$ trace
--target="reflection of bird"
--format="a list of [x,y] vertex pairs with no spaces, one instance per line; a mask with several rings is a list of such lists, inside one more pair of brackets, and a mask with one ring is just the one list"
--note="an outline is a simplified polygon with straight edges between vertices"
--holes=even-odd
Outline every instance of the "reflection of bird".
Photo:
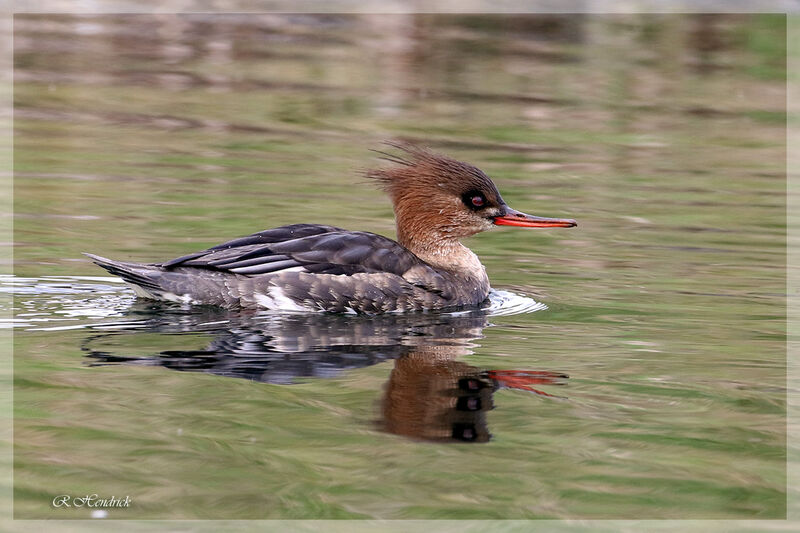
[[455,346],[442,345],[438,346],[419,346],[412,352],[397,359],[388,383],[382,405],[382,422],[384,431],[409,437],[437,441],[449,441],[486,442],[491,438],[486,421],[486,411],[494,408],[493,393],[501,387],[515,388],[546,396],[551,395],[530,387],[531,384],[562,384],[567,375],[545,371],[483,370],[453,359],[464,352]]
[[[164,367],[173,370],[199,372],[279,384],[290,384],[303,377],[330,378],[339,376],[345,371],[369,366],[390,360],[395,360],[382,404],[380,428],[385,431],[423,440],[486,442],[489,438],[485,412],[493,407],[492,394],[501,387],[515,388],[546,396],[551,396],[530,386],[537,384],[561,384],[565,375],[541,371],[485,370],[457,361],[458,357],[471,353],[472,342],[480,337],[488,321],[484,311],[478,310],[453,314],[437,313],[388,314],[376,316],[315,314],[268,314],[249,311],[229,311],[212,307],[179,308],[168,304],[143,305],[139,302],[129,312],[133,329],[93,335],[84,341],[82,348],[93,361],[92,366],[127,364]],[[177,340],[192,339],[186,333],[212,334],[212,339],[203,349],[169,349],[153,354],[123,355],[126,337],[155,334],[171,337],[170,346]],[[141,351],[140,342],[129,343]]]
[[480,375],[480,369],[452,359],[458,352],[451,346],[420,347],[412,353],[397,359],[388,383],[382,405],[383,426],[386,432],[428,440],[448,440],[452,439],[482,442],[488,441],[490,437],[486,423],[486,411],[493,409],[492,396],[493,388],[491,383]]
[[[247,311],[234,312],[208,306],[181,309],[169,304],[157,304],[151,308],[137,303],[130,311],[131,318],[144,319],[133,323],[135,329],[95,335],[83,341],[83,350],[100,365],[122,363],[164,367],[184,371],[196,371],[273,383],[291,383],[302,377],[335,377],[345,370],[366,367],[413,352],[419,345],[443,343],[468,346],[471,341],[480,337],[487,322],[484,312],[477,310],[455,316],[444,314],[387,314],[374,316],[315,314],[270,314]],[[206,347],[162,350],[156,354],[123,355],[124,338],[144,333],[162,333],[171,336],[187,333],[202,333],[214,335]]]
[[460,239],[499,225],[526,227],[569,227],[577,225],[573,220],[535,217],[511,209],[503,200],[491,179],[476,167],[406,144],[392,144],[404,152],[405,156],[383,154],[397,166],[368,172],[367,176],[382,184],[392,199],[397,225],[398,242],[373,233],[350,231],[318,224],[296,224],[264,231],[166,262],[153,264],[125,263],[87,254],[95,263],[132,284],[137,294],[149,298],[231,307],[363,313],[374,314],[386,312],[476,306],[488,298],[489,282],[485,270],[476,255],[460,243]]

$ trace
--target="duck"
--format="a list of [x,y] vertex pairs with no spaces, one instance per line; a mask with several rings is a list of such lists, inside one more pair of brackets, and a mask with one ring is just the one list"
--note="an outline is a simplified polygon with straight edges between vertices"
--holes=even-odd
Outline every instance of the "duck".
[[328,225],[303,223],[268,229],[164,262],[148,263],[124,262],[85,252],[94,263],[131,285],[137,297],[197,305],[210,305],[234,309],[263,309],[284,311],[371,314],[442,310],[479,307],[489,298],[490,280],[478,256],[462,243],[462,239],[501,225],[522,228],[567,228],[577,226],[576,220],[528,215],[509,207],[490,178],[476,167],[411,143],[389,141],[392,152],[376,150],[390,165],[365,171],[364,176],[381,186],[391,199],[395,216],[397,240],[366,231],[352,231]]

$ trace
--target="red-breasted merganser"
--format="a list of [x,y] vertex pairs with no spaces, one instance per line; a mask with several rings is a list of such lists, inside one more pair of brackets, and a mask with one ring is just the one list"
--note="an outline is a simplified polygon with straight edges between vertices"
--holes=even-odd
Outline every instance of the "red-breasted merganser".
[[508,207],[490,178],[478,168],[406,143],[388,143],[404,152],[403,156],[384,154],[395,166],[366,172],[366,176],[382,184],[394,204],[398,242],[374,233],[346,230],[326,225],[296,224],[270,229],[162,263],[145,264],[116,261],[86,253],[94,262],[132,285],[138,297],[235,308],[260,308],[299,311],[347,312],[372,314],[479,306],[488,296],[490,285],[481,260],[459,240],[499,225],[523,227],[576,227],[575,220],[531,216]]

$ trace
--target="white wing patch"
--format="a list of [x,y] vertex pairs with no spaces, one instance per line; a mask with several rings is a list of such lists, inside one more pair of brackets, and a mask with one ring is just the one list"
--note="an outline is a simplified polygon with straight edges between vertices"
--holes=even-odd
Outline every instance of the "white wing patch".
[[318,310],[301,305],[285,295],[282,289],[276,286],[273,286],[268,289],[267,294],[255,293],[255,299],[258,305],[264,308],[272,310],[292,311],[303,312],[313,312]]
[[276,272],[276,273],[297,272],[305,272],[307,273],[309,271],[302,266],[296,266],[294,267],[288,268],[277,271]]
[[185,304],[200,304],[200,302],[194,299],[188,294],[179,295],[169,292],[164,292],[160,294],[161,299],[173,302]]

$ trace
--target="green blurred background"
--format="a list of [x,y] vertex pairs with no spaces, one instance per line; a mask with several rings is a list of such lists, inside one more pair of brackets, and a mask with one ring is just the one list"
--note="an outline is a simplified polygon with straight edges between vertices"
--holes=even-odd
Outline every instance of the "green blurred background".
[[[52,509],[55,494],[132,495],[134,508],[110,512],[110,518],[776,518],[785,515],[785,17],[780,15],[165,15],[19,15],[15,17],[14,145],[15,273],[17,325],[15,340],[15,513],[18,518],[87,518],[87,510]],[[565,403],[511,391],[498,392],[488,421],[495,439],[485,445],[449,445],[415,441],[379,432],[373,423],[392,361],[285,387],[146,367],[86,367],[79,347],[98,320],[68,313],[78,299],[103,310],[103,295],[91,290],[59,297],[42,289],[51,276],[103,276],[79,252],[140,261],[166,259],[269,227],[296,222],[317,222],[393,235],[392,207],[379,191],[363,183],[358,171],[376,163],[369,149],[395,138],[415,141],[480,167],[493,177],[510,206],[533,214],[577,218],[576,230],[536,232],[502,229],[470,239],[495,287],[533,297],[549,306],[547,311],[496,318],[464,361],[481,368],[535,368],[570,373]],[[141,353],[205,345],[209,336],[147,332],[110,338],[112,346]],[[42,332],[40,326],[62,320],[87,329]],[[125,289],[110,290],[127,305]]]

